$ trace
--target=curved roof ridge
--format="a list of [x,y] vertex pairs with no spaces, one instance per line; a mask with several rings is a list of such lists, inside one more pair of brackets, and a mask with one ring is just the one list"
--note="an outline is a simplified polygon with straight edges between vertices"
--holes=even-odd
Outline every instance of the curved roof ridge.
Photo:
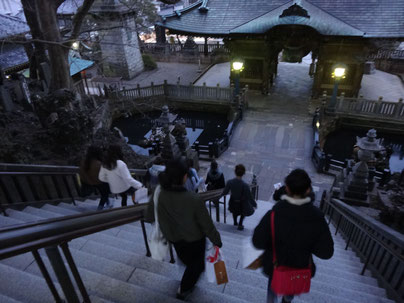
[[198,1],[190,5],[179,10],[174,10],[174,12],[166,15],[161,15],[161,17],[164,21],[167,17],[171,17],[178,16],[178,13],[181,13],[186,12],[202,4],[203,4],[203,0],[198,0]]
[[240,24],[233,28],[228,31],[230,32],[234,29],[242,26],[246,24],[263,16],[277,9],[278,9],[283,6],[290,2],[294,3],[296,1],[300,1],[298,0],[290,0],[286,2],[285,3],[280,5],[277,7],[265,12],[265,13],[262,14],[252,19]]
[[[295,3],[296,1],[292,0],[264,14],[230,30],[230,33],[238,34],[249,33],[263,33],[278,25],[293,25],[291,24],[308,26],[313,28],[322,34],[333,35],[338,35],[342,33],[348,36],[364,36],[366,33],[339,19],[306,0],[299,0],[300,4]],[[293,15],[281,18],[279,14],[288,9],[292,5],[297,5],[303,9],[308,11],[310,19],[303,19]],[[326,16],[330,18],[326,22],[322,22]]]

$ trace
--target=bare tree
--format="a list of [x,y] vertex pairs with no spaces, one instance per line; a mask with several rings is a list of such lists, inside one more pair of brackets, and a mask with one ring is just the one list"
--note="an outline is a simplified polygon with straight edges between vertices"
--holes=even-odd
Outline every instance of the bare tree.
[[[73,18],[71,30],[69,34],[62,38],[59,28],[57,18],[57,10],[65,0],[21,0],[26,18],[32,35],[32,40],[34,47],[34,64],[37,69],[39,63],[46,60],[45,49],[47,49],[51,70],[51,75],[50,92],[62,88],[71,88],[72,86],[68,61],[68,53],[73,43],[78,39],[83,21],[85,17],[88,13],[95,0],[83,0],[83,4],[79,7]],[[181,0],[158,0],[166,4],[175,4]]]
[[71,88],[72,84],[70,74],[70,68],[68,62],[68,54],[72,44],[78,37],[80,33],[80,29],[84,18],[95,0],[84,0],[83,4],[74,16],[72,23],[72,29],[67,39],[62,39],[59,29],[57,18],[57,8],[66,0],[22,0],[23,9],[32,35],[35,48],[35,61],[40,62],[44,60],[44,48],[48,49],[48,55],[51,68],[51,77],[50,90],[53,91],[62,88]]

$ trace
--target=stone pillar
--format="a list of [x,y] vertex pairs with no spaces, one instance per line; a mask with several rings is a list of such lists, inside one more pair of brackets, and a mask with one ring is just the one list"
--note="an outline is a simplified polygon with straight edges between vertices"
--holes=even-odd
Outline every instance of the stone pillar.
[[104,0],[96,0],[92,7],[91,12],[98,15],[100,17],[97,23],[99,28],[108,28],[108,30],[99,30],[100,40],[100,46],[102,54],[102,62],[104,75],[110,77],[121,77],[125,79],[131,79],[143,71],[144,66],[140,50],[139,40],[137,34],[135,19],[136,12],[124,5],[118,0],[110,0],[107,5]]

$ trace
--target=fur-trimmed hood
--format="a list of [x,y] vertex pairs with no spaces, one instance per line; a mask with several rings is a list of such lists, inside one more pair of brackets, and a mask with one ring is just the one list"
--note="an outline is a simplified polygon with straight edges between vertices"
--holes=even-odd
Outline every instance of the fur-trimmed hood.
[[281,198],[281,200],[284,200],[289,203],[295,205],[299,206],[311,202],[311,198],[309,197],[304,198],[300,199],[293,198],[287,195],[282,195]]

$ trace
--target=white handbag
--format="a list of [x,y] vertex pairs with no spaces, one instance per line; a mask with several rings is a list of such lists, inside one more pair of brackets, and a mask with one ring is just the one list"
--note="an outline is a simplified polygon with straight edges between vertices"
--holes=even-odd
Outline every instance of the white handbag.
[[148,238],[148,242],[152,258],[156,260],[163,261],[168,259],[169,251],[169,244],[162,233],[159,226],[157,209],[158,205],[158,200],[161,189],[159,185],[155,190],[153,198],[154,202],[154,209],[155,221],[152,225],[152,230]]

